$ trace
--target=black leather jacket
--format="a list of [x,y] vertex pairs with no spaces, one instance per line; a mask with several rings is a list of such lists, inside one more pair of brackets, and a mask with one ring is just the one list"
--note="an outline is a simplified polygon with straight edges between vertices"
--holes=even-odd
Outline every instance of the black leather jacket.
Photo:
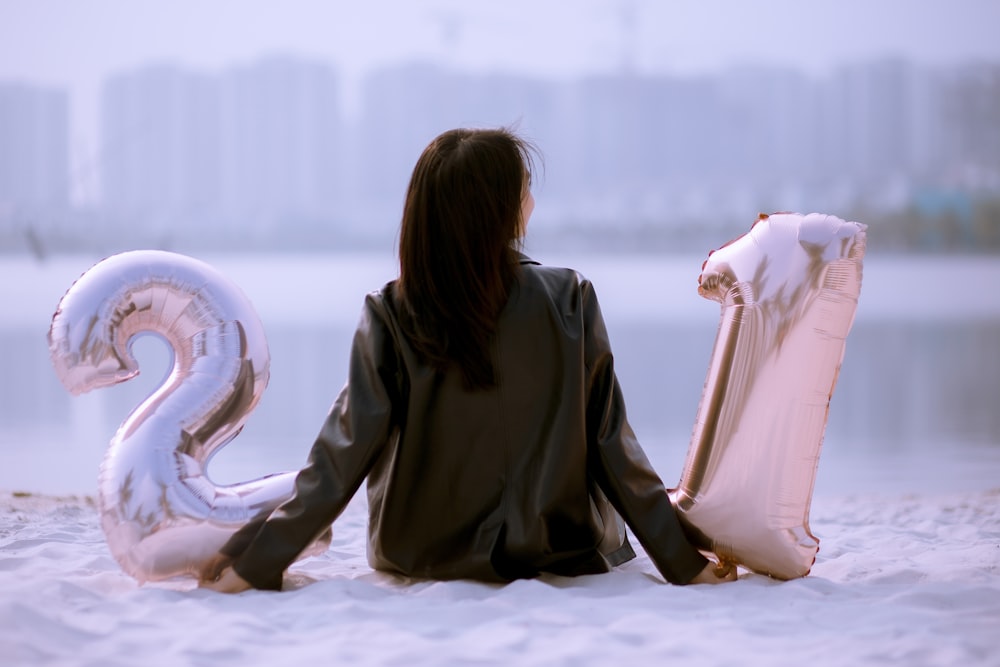
[[368,482],[369,520],[368,558],[372,567],[421,578],[503,581],[550,572],[567,575],[603,572],[634,556],[611,501],[668,582],[686,583],[708,563],[685,536],[660,478],[654,472],[628,423],[605,326],[592,285],[573,270],[545,267],[522,257],[520,274],[500,319],[493,350],[498,381],[495,389],[466,392],[457,371],[436,372],[418,359],[400,328],[395,281],[367,296],[352,347],[348,381],[333,406],[297,480],[295,495],[244,536],[245,548],[234,562],[236,572],[257,588],[280,589],[283,571],[341,512],[366,477]]

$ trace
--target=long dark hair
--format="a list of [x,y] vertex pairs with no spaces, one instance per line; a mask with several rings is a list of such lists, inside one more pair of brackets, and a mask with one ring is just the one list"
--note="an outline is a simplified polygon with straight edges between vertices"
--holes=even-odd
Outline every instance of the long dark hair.
[[459,367],[466,389],[486,388],[496,384],[489,345],[501,311],[506,303],[518,268],[517,253],[522,230],[521,205],[532,179],[534,146],[507,129],[454,129],[441,134],[428,145],[416,163],[405,199],[399,246],[400,268],[399,290],[402,304],[402,326],[414,349],[432,366],[442,371],[453,363]]

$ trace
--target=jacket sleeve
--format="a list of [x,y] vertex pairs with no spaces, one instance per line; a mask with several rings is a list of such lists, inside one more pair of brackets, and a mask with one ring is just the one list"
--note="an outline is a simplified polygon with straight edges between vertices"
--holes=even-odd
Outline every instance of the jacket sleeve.
[[233,563],[234,570],[255,588],[280,590],[284,570],[339,516],[363,481],[394,432],[393,401],[396,386],[397,360],[393,340],[380,313],[379,298],[369,294],[354,336],[350,357],[348,381],[333,405],[310,452],[307,465],[297,474],[293,496],[272,512]]
[[587,378],[587,408],[588,460],[591,473],[615,508],[621,515],[665,579],[672,583],[683,584],[688,582],[704,568],[708,561],[687,539],[662,481],[650,464],[627,420],[624,400],[613,366],[613,357],[603,317],[592,285],[586,279],[580,283],[585,333],[585,359]]

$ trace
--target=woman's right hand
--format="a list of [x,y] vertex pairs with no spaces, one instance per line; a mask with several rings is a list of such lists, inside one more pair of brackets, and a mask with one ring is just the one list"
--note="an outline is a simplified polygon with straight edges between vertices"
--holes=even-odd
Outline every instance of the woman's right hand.
[[253,588],[250,584],[239,576],[232,567],[227,567],[213,580],[203,581],[199,583],[200,588],[205,588],[224,593],[239,593]]

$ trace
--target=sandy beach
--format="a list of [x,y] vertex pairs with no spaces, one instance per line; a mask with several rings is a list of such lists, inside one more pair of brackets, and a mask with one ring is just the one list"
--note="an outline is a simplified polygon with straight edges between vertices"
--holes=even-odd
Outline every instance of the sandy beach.
[[[998,665],[1000,655],[1000,486],[989,488],[1000,463],[990,447],[982,461],[944,475],[942,482],[918,493],[901,489],[924,484],[913,476],[891,484],[885,475],[853,476],[850,462],[833,461],[831,473],[856,484],[821,483],[812,507],[811,524],[822,545],[810,576],[784,583],[742,570],[739,581],[725,586],[666,586],[645,554],[610,574],[572,579],[549,576],[503,586],[466,582],[411,581],[370,570],[364,557],[366,509],[361,493],[336,523],[330,551],[292,567],[283,593],[251,591],[233,597],[198,589],[188,580],[141,585],[122,573],[107,551],[93,498],[5,491],[0,496],[0,655],[1,665],[261,665],[286,664],[417,665],[469,664],[568,665],[626,664],[747,665]],[[965,473],[970,490],[956,491]]]
[[[132,394],[99,393],[69,400],[52,372],[43,335],[55,301],[87,262],[67,261],[56,265],[7,265],[0,296],[15,305],[3,329],[15,354],[7,355],[0,441],[0,667],[154,665],[257,666],[296,664],[415,665],[790,665],[1000,666],[1000,449],[996,435],[997,376],[991,358],[1000,303],[993,293],[956,300],[948,284],[992,284],[996,263],[927,263],[895,271],[891,262],[873,263],[865,304],[834,402],[816,481],[810,524],[821,545],[813,571],[805,578],[783,583],[743,570],[736,584],[680,587],[665,584],[645,554],[610,574],[572,579],[549,576],[502,586],[405,580],[370,570],[365,557],[366,509],[362,493],[337,521],[330,551],[292,567],[283,593],[248,592],[233,597],[198,589],[188,580],[139,585],[113,561],[99,525],[95,499],[98,465],[113,428],[128,411]],[[337,263],[345,276],[363,275],[319,311],[267,298],[266,277],[295,269],[326,277],[326,263],[282,262],[264,271],[250,261],[225,267],[250,289],[273,330],[274,382],[263,408],[274,407],[280,418],[251,423],[246,437],[218,460],[218,481],[228,484],[299,465],[335,388],[309,385],[318,352],[301,346],[313,334],[338,361],[347,345],[333,334],[351,331],[359,300],[353,292],[376,283],[378,265]],[[620,359],[640,440],[667,485],[676,482],[683,465],[687,433],[657,431],[662,422],[688,428],[708,358],[691,349],[651,366],[645,356],[666,332],[657,322],[631,333],[633,285],[689,280],[688,262],[647,264],[618,276],[624,263],[581,263],[604,287],[609,316],[623,334]],[[667,312],[683,314],[710,342],[719,313],[696,299],[693,305],[670,302]],[[917,275],[928,276],[918,313],[893,296]],[[297,414],[303,392],[316,398],[308,415]],[[318,322],[316,312],[336,312],[345,322]],[[342,381],[334,361],[324,361],[334,382]],[[934,329],[946,315],[958,323],[951,329]],[[878,327],[888,317],[903,323],[898,330]],[[298,357],[305,371],[285,365]]]

